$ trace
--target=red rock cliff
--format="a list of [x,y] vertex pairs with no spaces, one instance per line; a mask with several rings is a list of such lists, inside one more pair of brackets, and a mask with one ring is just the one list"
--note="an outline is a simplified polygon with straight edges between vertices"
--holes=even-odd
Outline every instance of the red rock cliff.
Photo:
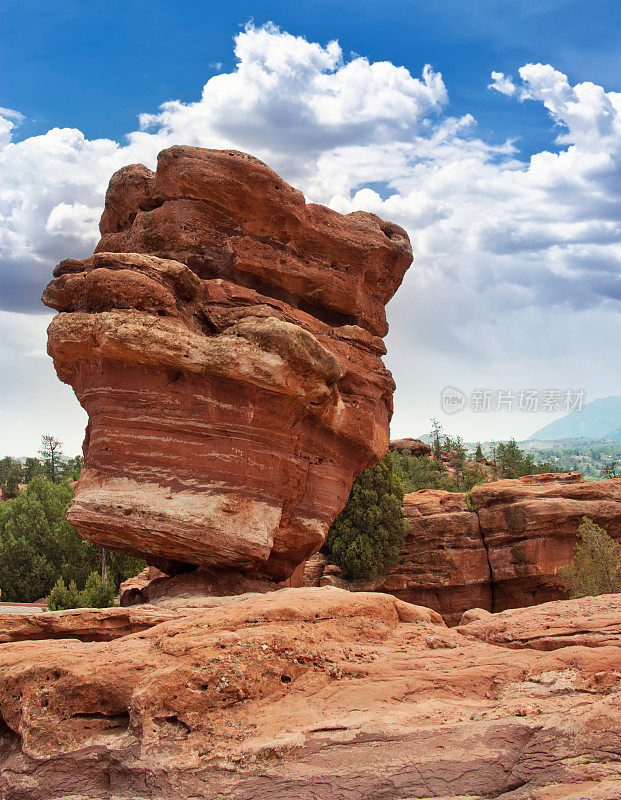
[[448,623],[458,622],[463,612],[474,607],[496,612],[565,598],[558,571],[572,559],[578,528],[585,515],[606,529],[609,534],[621,542],[621,478],[595,482],[584,480],[579,473],[534,475],[512,480],[503,480],[476,486],[470,494],[477,512],[468,510],[465,494],[436,490],[421,490],[404,496],[404,513],[410,529],[397,564],[386,576],[374,583],[374,588],[392,593],[403,600],[428,606],[442,613]]
[[309,203],[262,162],[243,153],[174,146],[160,153],[155,174],[141,165],[126,166],[112,177],[100,226],[102,238],[91,259],[61,261],[42,299],[60,312],[49,326],[48,349],[60,378],[71,385],[90,418],[84,446],[85,464],[68,517],[85,538],[169,569],[176,562],[230,568],[281,580],[320,546],[334,517],[344,507],[354,476],[381,458],[387,448],[394,382],[382,362],[387,327],[384,306],[397,289],[413,257],[406,232],[363,211],[345,216]]
[[514,480],[503,480],[474,487],[471,493],[472,502],[477,506],[480,525],[488,553],[494,587],[493,612],[565,598],[558,575],[559,568],[571,562],[578,528],[584,516],[591,518],[617,540],[621,540],[621,478],[594,482],[583,479],[579,473],[575,473],[533,475]]

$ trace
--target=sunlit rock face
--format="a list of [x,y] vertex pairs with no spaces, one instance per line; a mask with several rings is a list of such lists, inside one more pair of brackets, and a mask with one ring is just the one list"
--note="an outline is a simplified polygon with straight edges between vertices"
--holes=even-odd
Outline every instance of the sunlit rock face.
[[68,517],[85,538],[170,569],[179,563],[231,568],[281,580],[321,545],[331,522],[345,504],[354,476],[381,458],[387,448],[394,384],[382,361],[386,331],[385,305],[399,286],[413,258],[407,234],[401,228],[362,211],[345,216],[311,203],[260,161],[243,153],[176,146],[160,153],[155,174],[140,164],[122,168],[110,181],[100,227],[102,238],[91,259],[61,261],[42,297],[45,304],[60,311],[50,325],[48,347],[60,379],[71,385],[90,418],[84,446],[85,464]]

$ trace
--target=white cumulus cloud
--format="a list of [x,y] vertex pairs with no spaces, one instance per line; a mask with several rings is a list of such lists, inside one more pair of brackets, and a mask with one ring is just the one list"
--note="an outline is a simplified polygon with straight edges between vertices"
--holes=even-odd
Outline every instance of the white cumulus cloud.
[[492,83],[488,85],[488,88],[494,89],[502,94],[509,96],[513,95],[515,93],[516,89],[515,85],[511,76],[507,76],[502,72],[492,71],[491,74]]
[[[621,95],[589,82],[571,85],[567,77],[548,64],[522,65],[518,79],[493,70],[489,87],[517,101],[542,103],[551,116],[551,147],[523,160],[513,141],[494,146],[478,133],[474,115],[450,116],[449,96],[441,74],[427,65],[418,77],[402,66],[345,55],[337,42],[315,43],[268,26],[247,28],[235,38],[236,68],[209,78],[196,102],[167,101],[156,112],[142,114],[137,128],[120,141],[86,138],[79,130],[55,128],[42,135],[14,141],[20,113],[0,108],[0,309],[33,312],[56,260],[89,255],[98,239],[97,223],[110,174],[124,164],[141,162],[153,168],[158,150],[176,143],[246,150],[262,158],[314,202],[325,202],[343,213],[363,208],[400,223],[408,230],[414,242],[415,264],[391,306],[391,361],[399,382],[397,425],[401,433],[415,433],[405,411],[424,407],[418,374],[427,375],[426,397],[431,409],[443,381],[457,385],[480,379],[482,363],[508,384],[547,380],[576,386],[575,370],[595,381],[597,363],[604,375],[616,358],[621,252]],[[610,330],[617,332],[601,340],[603,319]]]

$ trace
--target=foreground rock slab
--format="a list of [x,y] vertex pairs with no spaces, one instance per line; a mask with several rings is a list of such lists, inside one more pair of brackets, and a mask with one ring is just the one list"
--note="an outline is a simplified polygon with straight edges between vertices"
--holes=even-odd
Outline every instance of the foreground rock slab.
[[[91,798],[180,800],[187,797],[244,800],[346,800],[407,799],[480,800],[501,796],[504,800],[618,800],[621,785],[620,686],[619,634],[576,645],[559,641],[558,630],[580,616],[583,630],[621,613],[621,594],[595,599],[590,623],[588,599],[548,604],[529,640],[554,639],[555,649],[507,646],[486,635],[471,636],[482,621],[448,629],[436,613],[383,594],[353,593],[327,587],[319,589],[285,589],[267,594],[228,599],[226,607],[189,610],[141,632],[106,642],[55,640],[0,644],[0,795],[5,800]],[[531,609],[497,614],[517,631],[517,620]]]
[[333,519],[345,504],[354,477],[387,452],[394,383],[382,360],[387,327],[384,307],[399,286],[413,257],[406,231],[365,212],[344,215],[311,203],[259,160],[243,153],[176,146],[160,153],[155,174],[141,165],[126,166],[111,178],[101,223],[102,238],[92,258],[61,261],[42,299],[59,312],[48,329],[48,349],[60,379],[71,385],[90,418],[84,446],[85,464],[67,517],[84,537],[103,546],[142,557],[171,575],[182,564],[236,570],[273,580],[286,580],[298,564],[319,548]]

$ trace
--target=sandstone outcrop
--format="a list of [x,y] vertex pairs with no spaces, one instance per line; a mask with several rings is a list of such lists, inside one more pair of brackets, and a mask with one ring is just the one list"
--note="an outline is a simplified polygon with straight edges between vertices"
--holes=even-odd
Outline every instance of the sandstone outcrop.
[[387,327],[384,306],[397,289],[413,257],[406,232],[363,211],[344,216],[311,203],[256,158],[236,152],[175,146],[160,153],[155,174],[139,164],[123,168],[111,178],[100,226],[102,237],[92,258],[61,261],[42,299],[59,312],[48,329],[48,346],[60,379],[71,385],[90,418],[84,445],[85,465],[67,518],[85,538],[116,550],[137,555],[172,575],[184,564],[235,570],[280,581],[322,544],[330,524],[345,503],[354,477],[382,457],[387,448],[394,382],[382,362]]
[[402,452],[408,450],[414,456],[430,456],[432,451],[431,446],[419,439],[410,438],[406,437],[401,439],[391,440],[389,444],[389,449],[392,451]]
[[492,606],[491,576],[487,552],[476,514],[469,510],[465,494],[440,490],[421,490],[404,496],[403,511],[409,530],[396,566],[377,583],[378,590],[389,592],[409,602],[425,605],[440,611],[448,622],[457,623],[466,609],[480,607],[491,610]]
[[134,608],[74,609],[57,612],[30,614],[25,608],[23,614],[3,614],[0,608],[0,644],[28,640],[76,639],[88,642],[105,642],[136,633],[173,618],[175,614],[170,610],[157,608],[151,605],[142,605]]
[[438,490],[422,490],[405,495],[403,509],[410,529],[396,565],[386,574],[366,583],[349,583],[338,575],[330,574],[331,566],[317,562],[312,569],[307,569],[307,583],[315,585],[329,584],[356,590],[375,590],[391,593],[405,601],[428,606],[440,612],[449,624],[457,624],[468,609],[494,612],[561,599],[566,596],[559,575],[559,569],[571,561],[578,529],[585,515],[606,529],[609,534],[621,542],[621,478],[595,482],[584,480],[579,473],[535,475],[483,484],[472,488],[470,507],[465,494]]
[[172,576],[168,576],[153,568],[147,568],[152,572],[159,573],[150,577],[144,574],[147,570],[126,582],[127,588],[121,586],[120,605],[124,607],[139,605],[145,603],[170,608],[178,608],[207,607],[226,602],[226,598],[244,594],[260,594],[288,587],[303,587],[304,563],[297,567],[289,578],[281,582],[277,582],[242,574],[232,569],[203,570],[199,569],[188,571]]
[[488,553],[493,581],[493,611],[500,611],[507,608],[526,606],[558,599],[564,596],[557,571],[571,561],[576,540],[576,533],[584,515],[604,527],[611,537],[621,541],[621,478],[593,482],[584,479],[577,471],[573,473],[533,475],[514,480],[503,480],[473,487],[471,498],[476,507],[482,533]]
[[143,591],[151,582],[161,578],[169,577],[163,572],[152,566],[148,566],[138,574],[122,582],[119,587],[119,593],[120,605],[124,607],[131,606],[145,601]]
[[[181,611],[171,620],[109,642],[83,642],[73,638],[0,644],[0,795],[7,800],[63,800],[89,797],[95,800],[180,800],[188,798],[248,800],[335,800],[418,799],[467,800],[501,797],[511,800],[617,800],[621,789],[621,743],[618,736],[621,689],[618,648],[621,595],[596,599],[592,618],[586,601],[557,602],[541,610],[510,611],[493,617],[518,637],[528,629],[520,649],[477,629],[477,621],[460,628],[447,628],[437,614],[386,595],[325,589],[287,589],[262,595],[228,598],[226,607]],[[580,631],[596,633],[604,618],[610,621],[608,637],[560,641],[559,632],[580,622]],[[556,647],[548,652],[540,644],[548,639]]]

